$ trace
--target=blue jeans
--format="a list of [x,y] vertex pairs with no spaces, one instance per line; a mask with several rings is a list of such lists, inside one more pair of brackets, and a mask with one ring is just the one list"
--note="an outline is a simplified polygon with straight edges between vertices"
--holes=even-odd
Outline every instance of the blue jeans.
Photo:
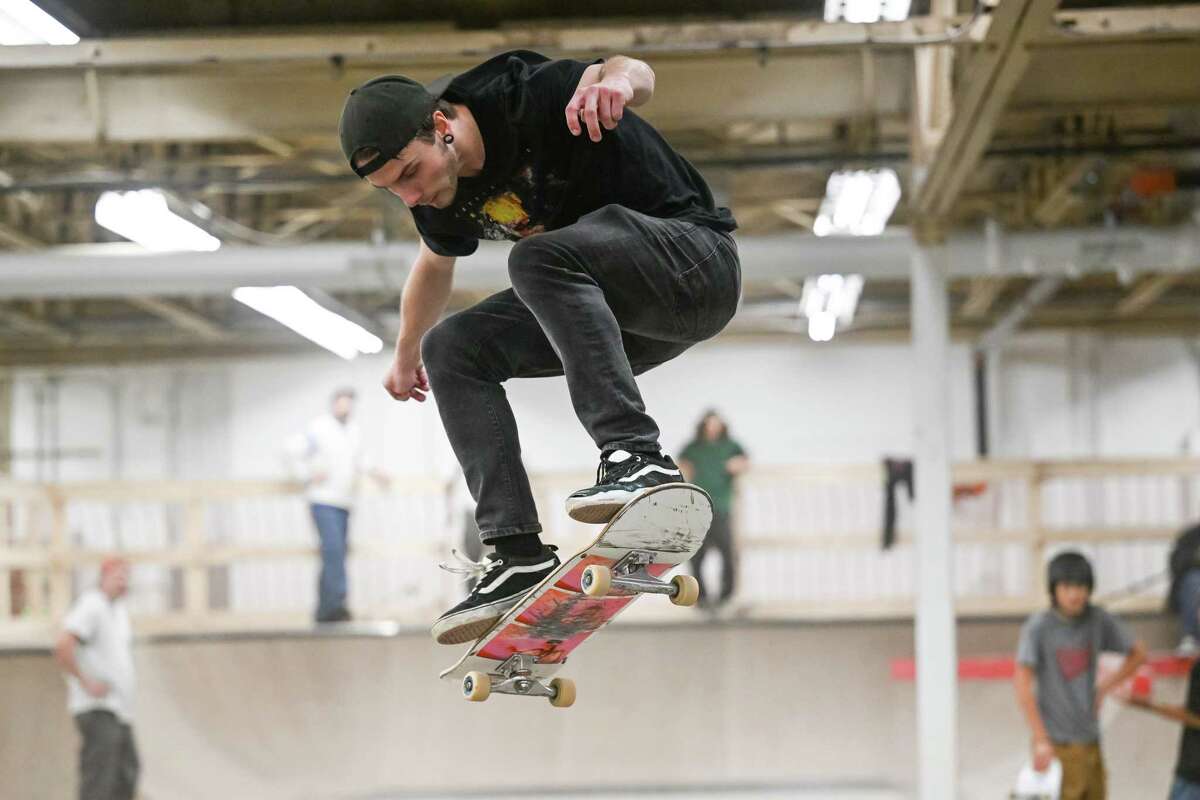
[[322,565],[318,585],[318,604],[316,614],[317,621],[329,621],[339,612],[345,609],[347,590],[347,579],[345,565],[349,511],[344,508],[315,503],[310,505],[311,513],[318,532]]
[[1200,784],[1194,783],[1178,776],[1176,776],[1171,788],[1169,796],[1169,800],[1200,800]]
[[696,343],[718,334],[735,314],[742,276],[733,237],[685,220],[653,218],[614,203],[583,216],[574,224],[523,239],[513,246],[507,264],[512,287],[442,321],[425,334],[421,352],[444,427],[476,503],[476,520],[485,545],[504,537],[542,531],[523,464],[516,423],[502,384],[512,378],[565,376],[575,414],[599,450],[659,451],[659,428],[647,412],[634,377],[677,356]]
[[1189,569],[1180,579],[1177,588],[1177,598],[1179,602],[1181,635],[1188,636],[1200,640],[1200,568]]

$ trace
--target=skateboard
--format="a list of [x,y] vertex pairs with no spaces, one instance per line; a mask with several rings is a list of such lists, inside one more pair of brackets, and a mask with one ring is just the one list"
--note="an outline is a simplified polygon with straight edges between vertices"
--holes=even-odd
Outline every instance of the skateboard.
[[465,699],[481,703],[494,693],[547,697],[556,708],[572,706],[576,693],[573,680],[554,677],[574,650],[644,593],[664,594],[676,605],[693,606],[698,598],[698,584],[691,575],[678,575],[666,582],[663,574],[694,556],[703,542],[712,521],[711,499],[701,488],[679,483],[658,486],[633,499],[603,528],[593,542],[558,567],[482,635],[458,662],[440,674],[442,680],[460,681]]
[[1026,763],[1018,775],[1016,786],[1009,796],[1013,800],[1057,800],[1060,796],[1062,777],[1062,765],[1058,759],[1054,759],[1043,773],[1035,771],[1031,763]]

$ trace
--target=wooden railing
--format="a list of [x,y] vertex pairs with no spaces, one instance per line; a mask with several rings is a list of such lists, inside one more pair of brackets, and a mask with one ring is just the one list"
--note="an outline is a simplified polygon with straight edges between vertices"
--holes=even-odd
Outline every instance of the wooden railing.
[[[298,484],[272,481],[0,483],[0,641],[45,641],[79,590],[93,582],[97,563],[119,551],[135,566],[131,606],[142,632],[222,631],[307,626],[317,560],[315,537]],[[1147,460],[976,462],[957,465],[953,480],[962,488],[953,512],[959,613],[1017,614],[1045,605],[1044,564],[1050,550],[1067,544],[1087,550],[1096,564],[1101,598],[1164,571],[1171,538],[1200,517],[1200,460]],[[910,614],[915,583],[909,499],[900,496],[897,543],[889,550],[881,549],[883,473],[879,465],[757,467],[741,479],[735,516],[740,555],[736,613],[751,617],[823,618],[898,617]],[[462,589],[434,567],[462,534],[442,482],[414,477],[362,497],[352,521],[351,600],[360,616],[420,625],[457,598]],[[560,499],[592,477],[584,474],[537,475],[535,489],[548,537],[567,550],[583,542],[594,529],[568,520]],[[1119,610],[1143,610],[1161,607],[1164,581],[1111,599]]]

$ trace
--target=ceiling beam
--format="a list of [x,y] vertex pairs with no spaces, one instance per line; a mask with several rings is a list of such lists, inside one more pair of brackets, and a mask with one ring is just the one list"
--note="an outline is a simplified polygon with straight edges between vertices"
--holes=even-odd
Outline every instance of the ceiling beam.
[[[265,82],[259,70],[177,69],[158,71],[98,70],[98,90],[104,98],[102,123],[106,142],[262,142],[264,137],[336,143],[336,125],[345,97],[357,84],[383,71],[401,71],[422,82],[470,65],[464,61],[413,67],[393,61],[357,69],[331,70],[327,64],[284,69]],[[838,49],[801,54],[789,51],[764,59],[753,49],[724,56],[710,52],[694,58],[663,58],[652,61],[660,90],[641,114],[661,130],[721,128],[745,120],[839,119],[860,116],[863,60],[856,50]],[[4,97],[4,114],[0,116],[0,142],[43,146],[56,143],[94,144],[97,122],[87,106],[82,78],[72,70],[0,71],[0,97]],[[879,53],[873,61],[876,67],[874,109],[882,119],[906,113],[909,88],[908,53],[900,50]],[[162,97],[171,97],[170,113],[162,113]],[[796,91],[798,73],[805,76],[805,91]]]
[[6,224],[0,223],[0,242],[12,248],[23,250],[32,250],[46,247],[45,243],[25,234]]
[[309,33],[118,38],[82,41],[73,46],[30,46],[0,50],[0,70],[99,68],[147,68],[293,62],[352,64],[390,63],[451,65],[455,62],[478,62],[490,54],[521,48],[553,54],[709,54],[715,52],[843,48],[851,51],[866,46],[902,48],[949,31],[948,21],[916,16],[903,21],[866,24],[813,22],[780,15],[740,21],[645,21],[632,24],[503,28],[492,30],[460,30],[449,24],[405,25],[375,31],[336,34],[325,30]]
[[1148,276],[1137,284],[1116,306],[1115,315],[1121,318],[1127,318],[1136,314],[1149,307],[1174,286],[1182,280],[1183,275],[1179,273],[1167,273],[1158,275]]
[[71,331],[17,309],[0,307],[0,323],[24,334],[34,336],[60,346],[70,344],[75,338]]
[[1112,44],[1147,41],[1180,40],[1197,40],[1200,36],[1200,6],[1180,4],[1174,5],[1117,7],[1058,11],[1054,16],[1054,27],[1031,41],[1030,46],[1036,48],[1063,46],[1086,47],[1095,44]]
[[970,280],[968,295],[960,310],[962,317],[968,320],[979,320],[985,318],[995,302],[1003,292],[1008,282],[1008,277],[999,275],[977,277]]
[[[318,241],[297,246],[253,247],[231,245],[210,253],[146,253],[138,247],[120,244],[47,248],[35,253],[0,253],[0,299],[77,297],[173,297],[227,293],[238,286],[289,284],[334,292],[399,291],[417,254],[416,242],[383,243]],[[1084,228],[1006,232],[993,259],[983,234],[951,231],[945,241],[949,278],[966,279],[998,274],[1020,276],[1111,274],[1121,269],[1136,275],[1200,270],[1200,232],[1191,224],[1170,228],[1128,226],[1109,231]],[[912,237],[908,231],[891,229],[876,237],[818,237],[805,233],[744,237],[739,242],[745,282],[752,284],[830,273],[861,274],[868,280],[906,278]],[[465,290],[498,290],[507,287],[508,243],[483,241],[475,255],[459,260],[455,270],[456,287]]]
[[999,349],[1020,327],[1037,308],[1051,298],[1063,284],[1065,279],[1061,276],[1047,276],[1039,279],[1027,290],[1026,294],[1011,307],[996,324],[979,338],[977,348],[982,351],[994,351]]
[[376,197],[378,192],[372,185],[364,181],[357,181],[351,185],[350,189],[330,199],[328,207],[301,211],[280,225],[272,232],[272,236],[285,240],[321,223],[328,222],[339,222],[354,208]]
[[206,317],[183,305],[157,297],[147,296],[142,297],[134,296],[125,299],[129,304],[163,319],[177,327],[195,334],[206,341],[220,341],[229,337],[229,331]]
[[[234,35],[213,32],[204,35],[86,39],[73,46],[33,46],[0,49],[0,70],[115,68],[238,64],[277,62],[446,64],[448,60],[477,61],[487,55],[515,48],[540,50],[552,54],[616,53],[674,55],[739,50],[907,48],[964,27],[972,18],[967,15],[913,17],[903,21],[868,24],[830,23],[770,15],[742,21],[690,21],[644,20],[634,24],[505,28],[482,31],[464,31],[447,24],[408,25],[338,33],[327,30],[301,33]],[[1042,31],[1028,44],[1039,47],[1071,46],[1082,47],[1115,42],[1190,38],[1200,33],[1200,7],[1184,5],[1066,10],[1056,13],[1053,27]],[[979,42],[998,22],[983,14],[953,42],[964,46]]]
[[1031,60],[1026,48],[1029,41],[1046,30],[1052,18],[1058,0],[1004,0],[994,10],[985,40],[966,68],[954,99],[953,114],[937,146],[914,154],[929,159],[915,175],[918,182],[915,206],[921,216],[936,219],[947,216],[991,139],[992,133],[1012,93]]
[[1092,159],[1084,158],[1077,161],[1062,171],[1032,212],[1033,219],[1041,226],[1045,228],[1055,227],[1070,213],[1079,207],[1081,200],[1075,191],[1076,187],[1093,167],[1095,163]]
[[796,226],[807,230],[811,230],[816,219],[815,212],[819,209],[820,199],[804,198],[796,198],[794,199],[783,199],[772,202],[769,206],[775,215],[791,223]]

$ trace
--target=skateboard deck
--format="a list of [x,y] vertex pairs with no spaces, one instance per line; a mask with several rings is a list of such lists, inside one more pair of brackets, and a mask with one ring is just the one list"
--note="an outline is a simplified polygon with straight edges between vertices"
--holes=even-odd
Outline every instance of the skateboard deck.
[[1056,757],[1044,772],[1036,772],[1031,763],[1026,763],[1018,775],[1015,788],[1009,795],[1012,800],[1059,800],[1061,790],[1062,774],[1062,764]]
[[556,706],[570,705],[574,698],[574,683],[557,678],[548,686],[544,683],[560,670],[574,650],[636,600],[640,593],[667,594],[676,605],[693,605],[698,587],[691,575],[677,575],[671,583],[660,579],[667,571],[693,557],[703,542],[712,521],[711,500],[703,490],[689,484],[676,483],[656,487],[629,502],[600,532],[592,543],[565,561],[483,634],[459,661],[439,675],[444,680],[461,681],[467,699],[481,701],[493,692],[549,697]]

